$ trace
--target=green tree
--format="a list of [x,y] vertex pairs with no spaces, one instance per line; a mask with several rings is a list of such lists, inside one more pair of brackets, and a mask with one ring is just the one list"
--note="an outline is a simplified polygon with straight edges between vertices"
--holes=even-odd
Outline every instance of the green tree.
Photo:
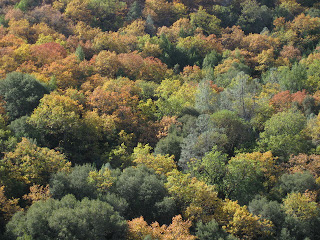
[[265,131],[260,134],[260,139],[258,143],[260,147],[266,151],[271,150],[274,155],[281,157],[282,160],[285,160],[292,154],[296,155],[300,153],[306,153],[310,148],[310,141],[306,135],[303,131],[306,125],[306,119],[303,114],[291,110],[288,111],[280,112],[272,116],[265,124]]
[[39,104],[39,100],[49,91],[42,84],[29,74],[25,74],[17,72],[9,73],[4,80],[0,81],[0,96],[2,96],[6,103],[6,109],[9,115],[11,120],[18,118],[31,113],[37,106]]
[[240,25],[243,30],[247,33],[258,33],[262,31],[264,27],[266,27],[270,28],[272,23],[272,16],[268,7],[264,5],[262,6],[255,0],[247,0],[242,3],[241,4],[241,14],[238,19],[237,24]]
[[209,222],[205,224],[201,221],[197,223],[196,228],[196,236],[197,236],[199,240],[235,240],[239,239],[234,236],[229,234],[222,229],[221,228],[217,222],[214,219]]
[[279,184],[279,190],[283,197],[292,192],[298,192],[303,193],[307,190],[313,191],[318,189],[319,188],[314,178],[311,174],[310,172],[306,172],[300,173],[302,172],[295,172],[297,173],[289,174],[285,173],[280,177]]
[[164,224],[170,222],[176,211],[173,199],[169,198],[166,188],[164,186],[164,180],[152,171],[144,166],[139,166],[136,168],[130,167],[125,169],[121,175],[118,178],[113,188],[113,191],[126,200],[129,205],[125,215],[128,220],[142,215],[149,222],[157,220]]
[[[305,65],[297,63],[296,63],[291,67],[293,68],[287,67],[283,67],[279,69],[280,73],[280,78],[279,82],[282,89],[285,90],[289,90],[292,92],[302,91],[304,89],[312,90],[312,87],[307,86],[307,77],[308,79],[307,73],[307,69]],[[311,79],[310,81],[310,85],[312,86]]]
[[220,26],[221,20],[217,18],[217,17],[206,12],[206,10],[202,7],[200,7],[197,12],[191,13],[190,16],[190,22],[193,26],[197,28],[197,27],[204,31],[207,34],[219,34],[220,32]]
[[85,58],[85,54],[82,47],[80,45],[76,48],[76,52],[75,53],[79,61],[83,61]]
[[204,157],[200,160],[195,161],[191,161],[189,165],[190,171],[200,180],[204,181],[208,184],[211,185],[215,185],[218,192],[222,192],[223,190],[223,178],[225,177],[226,171],[226,165],[228,161],[227,156],[227,154],[221,153],[223,152],[217,150],[217,146],[213,146],[212,151],[206,153]]
[[58,172],[52,175],[50,179],[50,192],[53,198],[60,199],[69,194],[75,195],[76,199],[80,200],[86,197],[90,199],[96,198],[97,196],[96,186],[88,181],[89,173],[96,169],[89,164],[86,164],[81,166],[76,166],[71,169],[71,172]]
[[132,21],[140,17],[141,17],[142,13],[142,7],[141,5],[138,1],[134,1],[131,5],[127,14],[127,19],[128,21]]
[[46,201],[39,201],[35,203],[25,212],[20,212],[14,215],[12,219],[7,226],[7,234],[13,238],[20,239],[66,239],[64,240],[75,239],[83,240],[90,239],[124,239],[127,225],[125,220],[116,212],[114,211],[112,206],[99,200],[90,200],[86,198],[81,201],[77,201],[75,197],[71,195],[67,195],[60,200],[49,199]]

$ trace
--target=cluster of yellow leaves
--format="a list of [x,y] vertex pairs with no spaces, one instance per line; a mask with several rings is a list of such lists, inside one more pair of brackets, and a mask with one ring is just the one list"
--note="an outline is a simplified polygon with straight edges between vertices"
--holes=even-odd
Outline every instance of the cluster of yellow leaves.
[[34,185],[30,187],[30,192],[27,194],[23,196],[23,200],[24,199],[30,202],[30,205],[34,203],[35,202],[42,200],[44,201],[50,198],[51,196],[49,188],[49,185],[44,186],[36,184],[34,184]]
[[181,205],[183,210],[183,214],[187,219],[194,220],[202,220],[203,222],[207,222],[213,219],[214,215],[220,215],[221,208],[222,204],[222,200],[218,198],[217,193],[212,186],[208,185],[194,177],[191,177],[190,174],[183,174],[177,170],[173,170],[172,172],[168,174],[168,180],[165,185],[169,192],[176,200]]
[[13,214],[18,211],[22,210],[18,205],[18,203],[19,199],[7,199],[5,195],[5,193],[4,186],[0,186],[0,221],[2,217],[5,221],[6,221],[10,219]]
[[143,146],[140,142],[136,148],[134,148],[133,155],[133,161],[137,164],[143,164],[152,169],[158,174],[164,174],[166,175],[171,172],[175,169],[177,169],[177,167],[174,161],[174,156],[164,155],[157,154],[156,156],[151,153],[152,148],[148,145]]
[[234,158],[230,161],[234,161],[236,158],[241,159],[241,158],[248,159],[255,167],[257,171],[261,171],[266,179],[266,181],[264,184],[267,188],[267,186],[271,186],[276,182],[276,178],[278,174],[280,169],[277,167],[276,162],[278,158],[273,156],[271,151],[269,151],[264,153],[258,152],[249,153],[239,154]]
[[169,226],[164,225],[160,226],[158,222],[154,222],[149,226],[146,221],[144,221],[143,217],[137,218],[127,222],[129,226],[128,235],[128,240],[143,240],[147,236],[153,237],[151,239],[168,240],[194,240],[198,238],[190,234],[189,229],[192,225],[191,221],[187,220],[188,221],[183,221],[181,215],[176,215],[178,216],[173,217],[172,222]]
[[231,234],[235,235],[242,239],[259,239],[259,237],[266,237],[271,235],[272,231],[273,224],[268,220],[261,219],[260,217],[252,214],[248,211],[247,206],[240,206],[236,201],[232,201],[227,199],[224,203],[222,210],[222,214],[219,219],[221,224],[222,224],[224,229]]
[[295,192],[288,194],[288,195],[283,201],[283,206],[286,214],[294,217],[301,220],[307,220],[319,216],[319,211],[318,204],[306,193],[303,194],[299,193],[294,193]]
[[53,173],[60,171],[68,171],[71,166],[71,163],[67,161],[65,156],[59,152],[46,148],[42,148],[37,146],[26,138],[22,138],[22,141],[19,143],[14,151],[6,153],[2,161],[3,161],[5,167],[13,178],[23,182],[27,184],[34,183],[42,184],[47,183],[49,176]]
[[116,177],[113,176],[111,170],[106,167],[105,167],[103,168],[102,168],[98,171],[90,171],[88,178],[88,182],[93,183],[95,184],[98,190],[102,192],[106,192],[113,184],[116,180]]

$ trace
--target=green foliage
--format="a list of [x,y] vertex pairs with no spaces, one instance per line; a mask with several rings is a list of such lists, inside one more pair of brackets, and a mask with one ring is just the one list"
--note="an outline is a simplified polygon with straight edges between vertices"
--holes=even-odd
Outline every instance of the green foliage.
[[139,18],[140,16],[141,18],[142,12],[142,7],[140,3],[138,1],[134,1],[131,5],[127,14],[127,19],[128,21],[132,21]]
[[75,53],[79,61],[83,61],[85,58],[85,54],[82,47],[80,45],[76,48],[76,52]]
[[220,151],[223,147],[227,145],[228,141],[228,137],[222,128],[218,128],[213,124],[211,116],[207,114],[203,114],[199,116],[194,124],[190,126],[190,132],[183,140],[181,147],[181,155],[179,160],[179,164],[182,168],[187,169],[187,166],[190,161],[200,159],[206,154],[204,153],[211,151],[213,146],[218,145]]
[[219,108],[219,93],[216,92],[211,86],[211,82],[207,80],[203,80],[199,83],[195,98],[195,107],[200,113],[204,114],[208,114],[212,113]]
[[281,77],[279,82],[282,89],[285,90],[289,90],[292,92],[301,91],[304,89],[312,89],[311,86],[309,87],[306,82],[307,76],[307,71],[306,67],[302,64],[295,63],[292,67],[291,69],[287,67],[282,68],[280,71]]
[[220,62],[222,57],[221,56],[221,55],[214,50],[214,51],[211,52],[206,55],[203,61],[202,65],[203,69],[212,68],[213,68]]
[[303,153],[307,152],[310,147],[310,142],[306,136],[303,131],[306,125],[306,119],[301,113],[290,110],[286,112],[281,112],[274,115],[265,123],[265,131],[260,134],[259,146],[266,151],[271,150],[275,155],[280,157],[284,160],[288,158],[292,154],[296,155],[299,153]]
[[122,174],[118,177],[113,190],[121,197],[125,199],[129,205],[125,215],[128,220],[142,215],[149,223],[156,219],[162,223],[169,223],[175,214],[175,202],[169,198],[168,194],[164,186],[164,180],[162,179],[152,171],[144,166],[139,166],[136,168],[130,167],[125,169]]
[[68,195],[59,200],[50,199],[44,202],[40,201],[34,204],[25,212],[20,212],[14,215],[14,216],[7,226],[7,233],[13,237],[21,239],[25,239],[27,236],[32,239],[98,239],[120,239],[124,238],[126,231],[126,223],[122,217],[107,203],[97,200],[90,200],[86,198],[81,201],[77,201],[75,197],[71,195]]
[[190,14],[190,22],[194,27],[199,28],[209,35],[210,34],[219,34],[220,32],[220,26],[221,20],[217,18],[217,17],[206,12],[206,10],[201,7],[200,7],[197,12],[193,13]]
[[197,223],[196,231],[196,235],[199,239],[200,240],[235,240],[239,238],[234,237],[234,236],[227,233],[222,229],[221,229],[219,225],[215,220],[211,220],[211,221],[205,224],[200,221],[201,222]]
[[250,200],[252,200],[256,194],[264,191],[263,180],[263,174],[260,168],[251,159],[241,155],[233,158],[229,161],[227,168],[227,173],[224,179],[224,187],[225,187],[224,191],[227,197],[233,200],[238,200],[240,204],[248,204]]
[[305,173],[296,172],[298,173],[290,174],[286,174],[286,173],[282,175],[279,181],[279,190],[283,197],[292,192],[298,192],[303,193],[307,190],[313,191],[318,189],[318,187],[313,176],[308,172],[303,172]]
[[259,196],[251,201],[248,206],[250,212],[256,215],[260,215],[262,218],[266,219],[271,220],[275,227],[275,231],[278,235],[279,234],[283,226],[285,218],[285,214],[282,208],[281,204],[276,201],[270,201],[265,197],[263,197]]
[[259,3],[255,0],[247,0],[242,3],[241,4],[242,9],[241,10],[241,14],[237,22],[246,33],[258,33],[262,31],[264,27],[270,27],[272,22],[272,14],[271,16],[270,11],[266,5],[260,6]]
[[213,126],[223,132],[227,137],[227,142],[224,147],[225,151],[231,155],[235,148],[241,148],[252,139],[252,133],[250,127],[250,125],[241,118],[234,112],[226,110],[222,110],[217,112],[216,112],[211,115],[211,119]]
[[154,152],[156,154],[160,154],[165,155],[167,154],[175,156],[175,161],[177,161],[180,159],[181,149],[181,145],[183,138],[180,136],[178,136],[176,131],[174,131],[167,134],[169,135],[165,137],[160,139],[156,145]]
[[190,172],[200,180],[204,181],[208,184],[211,185],[215,185],[218,192],[222,192],[223,190],[223,178],[225,177],[226,171],[226,165],[228,160],[227,158],[227,154],[222,153],[222,152],[217,150],[217,146],[213,146],[212,151],[206,153],[204,157],[200,160],[191,161],[189,164],[189,168]]
[[88,164],[85,165],[73,167],[71,173],[63,172],[59,172],[51,176],[50,183],[50,192],[53,198],[57,199],[61,199],[65,196],[69,194],[75,195],[76,199],[80,200],[86,197],[90,199],[96,198],[97,192],[94,184],[89,182],[88,178],[90,172],[95,170],[95,168]]
[[36,108],[39,103],[39,101],[48,91],[44,86],[31,75],[17,72],[14,72],[7,75],[7,76],[4,80],[0,81],[0,94],[6,102],[6,109],[11,120],[13,120],[28,114],[32,113],[33,109]]

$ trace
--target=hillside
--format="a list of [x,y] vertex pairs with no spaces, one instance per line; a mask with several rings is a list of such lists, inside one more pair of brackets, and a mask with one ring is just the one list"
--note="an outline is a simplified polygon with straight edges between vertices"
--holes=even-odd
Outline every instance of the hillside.
[[320,240],[320,57],[320,2],[311,0],[102,0],[0,0],[0,239],[38,240],[59,239],[194,240],[277,239],[296,240]]

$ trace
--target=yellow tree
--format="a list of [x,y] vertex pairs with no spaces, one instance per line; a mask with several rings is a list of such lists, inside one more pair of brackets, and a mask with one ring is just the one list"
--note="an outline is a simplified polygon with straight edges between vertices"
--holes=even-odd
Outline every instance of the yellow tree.
[[140,218],[136,218],[128,222],[129,229],[128,232],[128,240],[141,240],[145,239],[145,237],[149,236],[156,239],[163,240],[194,240],[198,238],[190,234],[189,229],[192,224],[190,220],[184,221],[181,216],[182,215],[178,215],[172,218],[172,223],[168,226],[164,225],[160,226],[158,222],[155,222],[150,225],[149,226],[142,216]]
[[22,141],[19,143],[14,151],[6,153],[4,157],[1,161],[11,177],[26,184],[30,184],[33,183],[38,184],[45,185],[49,182],[50,175],[59,171],[68,171],[71,165],[71,163],[67,161],[65,155],[57,151],[39,147],[35,144],[26,138],[22,138]]
[[140,142],[136,148],[134,148],[133,155],[133,162],[146,165],[149,168],[154,169],[157,174],[167,174],[175,169],[177,169],[177,167],[174,161],[174,156],[164,155],[153,155],[151,152],[152,148],[148,145],[143,146]]
[[176,200],[178,202],[182,209],[184,217],[191,220],[202,220],[203,222],[207,222],[213,219],[215,214],[220,216],[221,212],[222,201],[217,197],[217,193],[214,189],[214,187],[206,184],[202,181],[200,181],[194,177],[191,177],[190,174],[183,174],[177,170],[173,170],[172,172],[168,174],[168,180],[166,184],[165,184],[168,191]]

